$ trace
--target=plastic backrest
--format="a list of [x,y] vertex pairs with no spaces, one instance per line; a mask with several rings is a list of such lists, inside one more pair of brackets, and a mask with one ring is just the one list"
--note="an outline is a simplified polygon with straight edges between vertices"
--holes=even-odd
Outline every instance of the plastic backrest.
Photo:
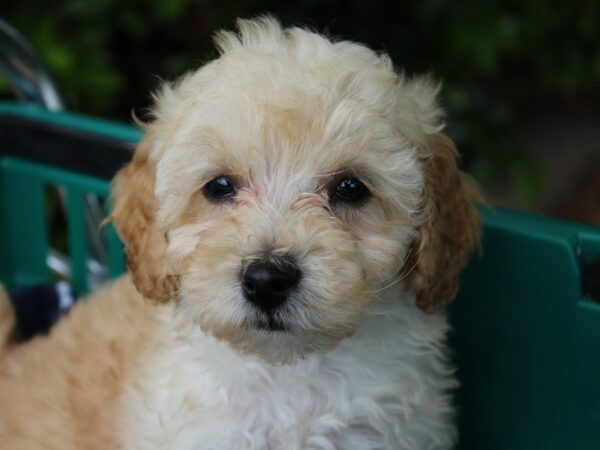
[[[60,188],[66,204],[66,222],[71,280],[77,293],[87,293],[89,286],[87,271],[89,233],[96,233],[105,244],[110,275],[115,276],[124,271],[124,257],[122,245],[111,226],[90,230],[84,214],[85,198],[91,194],[104,199],[108,196],[110,179],[114,173],[131,155],[131,144],[141,136],[137,129],[68,113],[50,113],[35,106],[0,103],[0,279],[9,289],[47,281],[52,278],[47,262],[50,249],[46,199],[46,190],[50,187]],[[111,150],[112,154],[103,154],[104,149]]]
[[581,270],[600,254],[600,229],[515,212],[483,210],[485,225],[482,256],[474,259],[463,275],[461,291],[450,310],[454,330],[452,338],[458,364],[458,377],[461,383],[458,399],[460,431],[460,449],[499,449],[588,450],[600,448],[600,304],[583,295]]

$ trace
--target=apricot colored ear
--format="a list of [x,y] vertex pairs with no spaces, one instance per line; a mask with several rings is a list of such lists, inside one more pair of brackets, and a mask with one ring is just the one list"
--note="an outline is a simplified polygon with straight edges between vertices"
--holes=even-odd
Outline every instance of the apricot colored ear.
[[149,159],[149,143],[144,141],[137,147],[132,162],[118,172],[112,184],[113,210],[110,218],[125,245],[128,261],[128,267],[134,283],[141,294],[146,298],[158,303],[165,302],[175,297],[178,287],[178,277],[170,271],[165,256],[167,244],[165,236],[157,230],[155,218],[157,207],[154,195],[155,176],[156,170],[155,166]]
[[0,352],[10,345],[11,345],[14,339],[16,321],[15,312],[7,292],[4,289],[2,284],[0,282]]
[[479,243],[481,224],[479,215],[474,204],[474,200],[481,197],[474,182],[457,168],[457,154],[453,142],[442,132],[432,135],[431,156],[423,162],[426,182],[423,202],[426,218],[420,228],[420,233],[413,259],[414,273],[413,277],[417,305],[425,312],[432,313],[453,300],[458,290],[460,273],[468,261],[472,252]]

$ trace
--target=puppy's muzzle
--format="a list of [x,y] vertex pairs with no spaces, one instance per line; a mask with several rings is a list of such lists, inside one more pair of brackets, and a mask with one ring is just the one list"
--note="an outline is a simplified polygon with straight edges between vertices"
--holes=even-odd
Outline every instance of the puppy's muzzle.
[[242,288],[245,298],[251,303],[266,313],[270,313],[285,302],[288,298],[290,294],[298,285],[301,278],[301,272],[295,263],[289,258],[281,258],[277,259],[260,260],[250,263],[245,269],[242,275]]

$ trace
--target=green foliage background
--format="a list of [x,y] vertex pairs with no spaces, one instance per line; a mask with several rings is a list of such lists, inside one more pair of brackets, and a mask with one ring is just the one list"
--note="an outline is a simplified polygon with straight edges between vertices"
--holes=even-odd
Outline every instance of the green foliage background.
[[449,114],[449,132],[457,142],[467,165],[485,186],[510,177],[516,181],[521,203],[534,201],[544,182],[544,171],[519,145],[513,130],[528,115],[547,107],[598,108],[600,95],[600,2],[595,0],[566,1],[512,0],[469,1],[465,0],[382,1],[300,0],[289,1],[261,0],[214,1],[196,0],[63,0],[52,3],[45,0],[21,0],[0,6],[0,14],[34,43],[50,66],[72,110],[129,121],[132,109],[140,111],[149,104],[149,92],[156,87],[160,78],[171,79],[213,57],[210,36],[217,28],[233,26],[235,16],[247,17],[267,13],[275,14],[287,25],[306,25],[335,36],[360,41],[391,54],[395,62],[409,73],[431,72],[444,83],[442,97]]

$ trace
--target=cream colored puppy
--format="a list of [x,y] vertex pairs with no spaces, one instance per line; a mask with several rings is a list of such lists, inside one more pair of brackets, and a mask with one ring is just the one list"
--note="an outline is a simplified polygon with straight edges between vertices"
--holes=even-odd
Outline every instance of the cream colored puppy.
[[436,87],[426,78],[407,79],[396,71],[389,58],[352,42],[336,42],[300,28],[284,29],[271,18],[239,22],[239,33],[221,32],[215,38],[221,57],[162,89],[132,163],[119,173],[114,184],[114,222],[127,247],[130,274],[82,303],[46,338],[6,351],[0,364],[0,441],[3,449],[175,449],[179,450],[302,449],[449,449],[456,440],[451,391],[457,385],[445,354],[446,316],[439,310],[456,295],[459,273],[479,239],[479,219],[469,196],[468,184],[457,168],[455,147],[443,133],[442,112],[436,103]]

